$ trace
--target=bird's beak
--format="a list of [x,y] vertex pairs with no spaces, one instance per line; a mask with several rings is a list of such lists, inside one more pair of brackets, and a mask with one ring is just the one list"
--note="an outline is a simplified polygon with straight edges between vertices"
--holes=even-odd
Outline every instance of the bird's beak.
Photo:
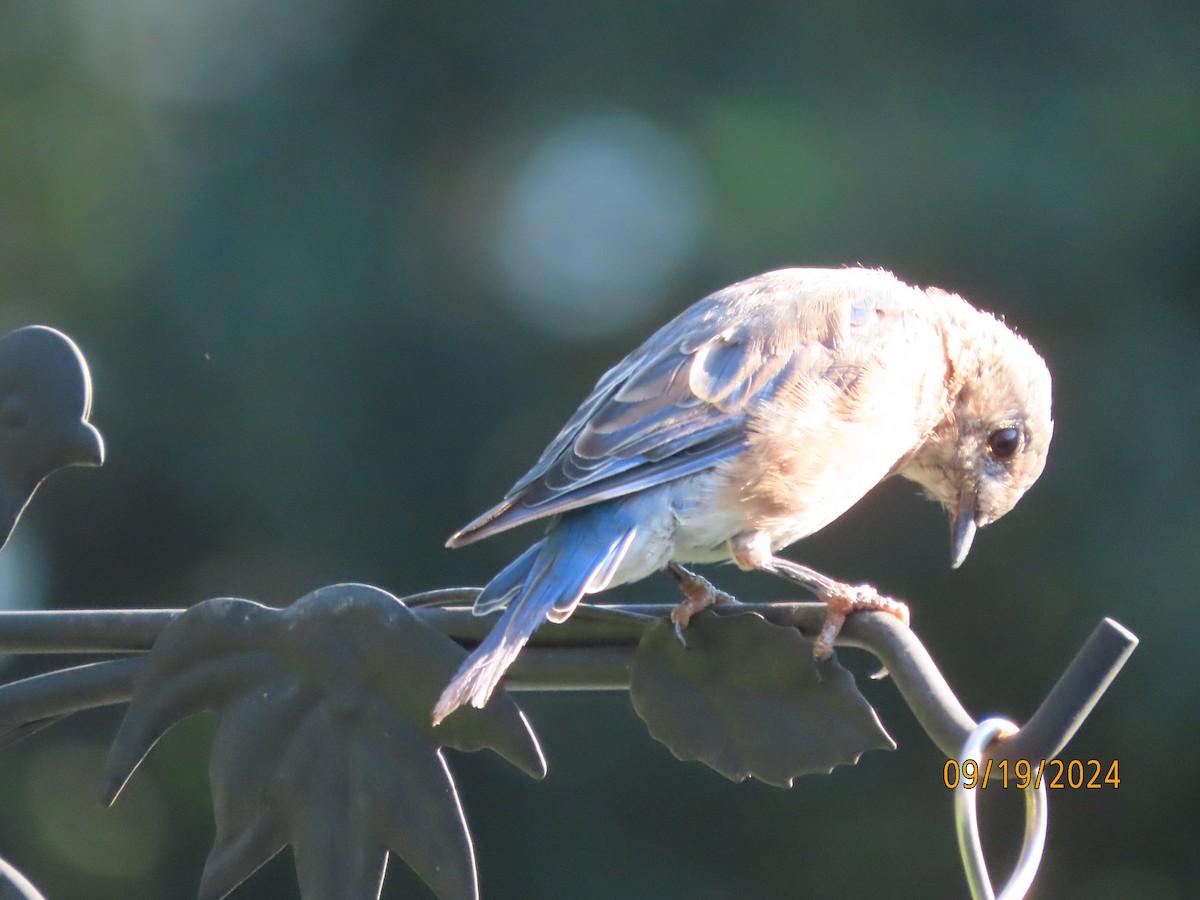
[[952,553],[951,566],[956,569],[960,567],[967,557],[977,529],[976,516],[976,495],[970,486],[963,486],[956,509],[951,518],[951,545]]

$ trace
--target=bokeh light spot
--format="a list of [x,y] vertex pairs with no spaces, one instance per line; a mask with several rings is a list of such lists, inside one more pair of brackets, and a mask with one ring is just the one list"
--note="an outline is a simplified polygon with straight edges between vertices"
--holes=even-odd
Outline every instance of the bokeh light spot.
[[693,257],[708,204],[708,188],[695,152],[658,126],[630,115],[577,118],[547,135],[523,163],[499,214],[493,245],[514,311],[544,333],[575,339],[618,333],[636,322],[653,317],[668,286]]
[[147,779],[134,779],[122,794],[120,801],[111,808],[105,808],[96,797],[96,784],[103,769],[104,749],[99,745],[88,742],[48,745],[31,759],[26,784],[26,798],[37,837],[65,865],[77,870],[86,878],[121,879],[143,882],[160,855],[165,813],[160,798],[150,787]]

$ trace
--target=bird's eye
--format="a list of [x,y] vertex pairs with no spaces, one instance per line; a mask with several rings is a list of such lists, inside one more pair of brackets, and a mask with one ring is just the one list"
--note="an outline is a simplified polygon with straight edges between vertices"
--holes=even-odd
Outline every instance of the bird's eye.
[[1018,428],[1011,426],[999,429],[990,434],[987,440],[987,449],[992,458],[1000,462],[1005,462],[1013,458],[1021,450],[1022,440],[1022,433]]

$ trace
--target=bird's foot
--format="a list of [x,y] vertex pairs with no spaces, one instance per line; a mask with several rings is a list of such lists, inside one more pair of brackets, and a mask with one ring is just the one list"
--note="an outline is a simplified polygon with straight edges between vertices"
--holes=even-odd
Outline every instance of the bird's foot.
[[907,604],[882,595],[871,585],[842,585],[840,590],[820,594],[827,607],[826,618],[813,646],[813,654],[816,659],[823,660],[831,656],[834,643],[840,632],[848,615],[854,612],[866,610],[886,612],[896,617],[905,625],[909,625],[910,615]]
[[678,640],[684,647],[688,645],[683,633],[693,616],[711,606],[737,602],[733,596],[717,588],[706,579],[673,562],[668,567],[668,571],[676,580],[685,599],[672,609],[670,616]]

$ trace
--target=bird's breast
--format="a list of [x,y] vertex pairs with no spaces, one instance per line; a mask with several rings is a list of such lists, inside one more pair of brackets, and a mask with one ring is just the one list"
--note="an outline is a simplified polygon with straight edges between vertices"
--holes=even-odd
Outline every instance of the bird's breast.
[[776,550],[828,526],[892,471],[895,465],[917,446],[944,409],[946,367],[939,340],[932,330],[921,328],[880,336],[870,350],[840,357],[831,351],[825,364],[795,371],[791,381],[757,409],[747,425],[747,451],[717,467],[725,478],[713,505],[740,508],[748,530],[766,532]]

